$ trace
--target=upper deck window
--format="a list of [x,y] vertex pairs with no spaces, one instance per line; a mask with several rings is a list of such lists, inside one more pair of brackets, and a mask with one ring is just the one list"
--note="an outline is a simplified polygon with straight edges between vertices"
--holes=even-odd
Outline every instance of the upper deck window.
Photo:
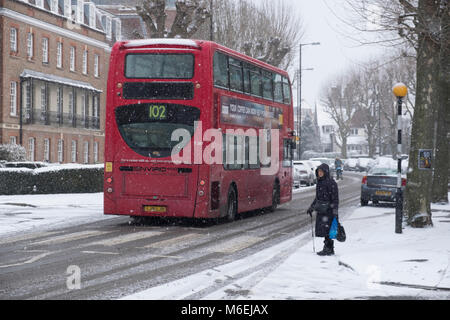
[[143,54],[129,54],[126,56],[125,71],[125,76],[128,78],[161,79],[189,79],[193,78],[194,72],[194,56],[191,54],[174,54],[166,53],[168,54],[159,53],[157,54],[145,53]]

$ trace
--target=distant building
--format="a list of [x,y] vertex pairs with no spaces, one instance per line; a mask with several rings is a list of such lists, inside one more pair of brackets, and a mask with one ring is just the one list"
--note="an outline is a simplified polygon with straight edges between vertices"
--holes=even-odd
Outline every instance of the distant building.
[[0,30],[4,40],[0,44],[0,144],[17,143],[26,147],[28,160],[67,163],[94,163],[103,162],[104,129],[107,74],[111,45],[116,41],[121,39],[121,22],[112,14],[97,8],[94,3],[81,0],[2,0],[0,4]]

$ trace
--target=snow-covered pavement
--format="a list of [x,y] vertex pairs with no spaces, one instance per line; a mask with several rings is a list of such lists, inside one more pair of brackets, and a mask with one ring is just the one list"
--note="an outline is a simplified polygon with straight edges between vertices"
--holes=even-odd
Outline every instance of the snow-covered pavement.
[[9,235],[22,232],[52,228],[64,225],[79,224],[96,221],[109,218],[103,215],[103,193],[94,193],[92,194],[63,194],[41,195],[22,195],[0,196],[0,236]]
[[[347,242],[335,244],[336,257],[319,257],[313,251],[313,245],[310,231],[240,259],[125,297],[125,299],[243,299],[247,300],[298,299],[362,299],[378,297],[395,297],[435,299],[450,299],[450,205],[432,205],[434,227],[423,229],[405,228],[403,234],[395,234],[395,208],[390,206],[351,207],[342,219],[347,233]],[[103,216],[103,194],[90,194],[0,196],[0,238],[7,239],[31,232],[47,230],[58,227],[88,223],[111,218]],[[316,252],[322,248],[322,239],[315,238]]]
[[[423,229],[405,228],[403,234],[395,234],[395,209],[391,207],[359,207],[345,217],[342,222],[347,231],[347,242],[336,244],[336,257],[320,257],[313,253],[313,245],[310,232],[289,240],[240,260],[215,268],[125,297],[125,299],[191,299],[198,296],[204,299],[284,300],[289,299],[362,299],[384,297],[439,299],[450,299],[450,206],[433,205],[434,227]],[[316,239],[315,243],[316,249],[321,249],[321,239]],[[253,272],[243,277],[238,276],[252,268]],[[218,283],[216,291],[210,290]]]

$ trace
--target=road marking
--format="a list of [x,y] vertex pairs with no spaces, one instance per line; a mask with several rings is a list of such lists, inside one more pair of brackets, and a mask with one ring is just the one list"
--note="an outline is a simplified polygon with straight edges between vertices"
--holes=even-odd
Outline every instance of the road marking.
[[25,261],[7,265],[0,265],[0,268],[6,268],[11,267],[24,265],[33,263],[45,257],[54,253],[56,252],[46,252],[29,259]]
[[101,235],[108,233],[110,233],[110,231],[104,231],[88,230],[90,231],[85,231],[72,233],[55,237],[41,241],[35,242],[31,244],[32,246],[45,244],[46,245],[50,245],[60,243],[64,243],[91,237]]
[[264,240],[266,238],[260,237],[254,237],[245,235],[227,241],[223,243],[214,245],[210,250],[214,252],[221,253],[230,254],[244,249]]
[[115,237],[99,241],[89,244],[89,246],[99,245],[108,246],[113,246],[143,239],[155,236],[162,234],[162,232],[156,231],[144,231],[146,232],[141,232],[122,235]]
[[94,251],[81,251],[82,253],[91,254],[97,254],[112,255],[119,255],[119,253],[112,252],[108,252]]
[[60,231],[55,231],[53,232],[45,232],[35,233],[18,236],[12,237],[8,237],[7,239],[1,240],[0,241],[0,245],[6,244],[7,243],[11,243],[20,241],[29,240],[35,238],[43,237],[52,235],[57,234],[62,232]]
[[193,234],[188,234],[170,239],[164,240],[158,242],[152,243],[143,247],[144,248],[164,248],[169,247],[175,244],[194,239],[204,236],[202,234],[198,234],[192,233]]

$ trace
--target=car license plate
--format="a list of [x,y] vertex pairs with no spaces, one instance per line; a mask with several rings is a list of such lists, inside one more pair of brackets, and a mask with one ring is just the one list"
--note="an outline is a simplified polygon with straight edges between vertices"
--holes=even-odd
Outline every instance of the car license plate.
[[388,191],[376,191],[375,194],[381,196],[391,196],[392,194],[392,192]]
[[167,209],[166,207],[160,206],[144,206],[144,210],[145,212],[156,213],[166,213]]

